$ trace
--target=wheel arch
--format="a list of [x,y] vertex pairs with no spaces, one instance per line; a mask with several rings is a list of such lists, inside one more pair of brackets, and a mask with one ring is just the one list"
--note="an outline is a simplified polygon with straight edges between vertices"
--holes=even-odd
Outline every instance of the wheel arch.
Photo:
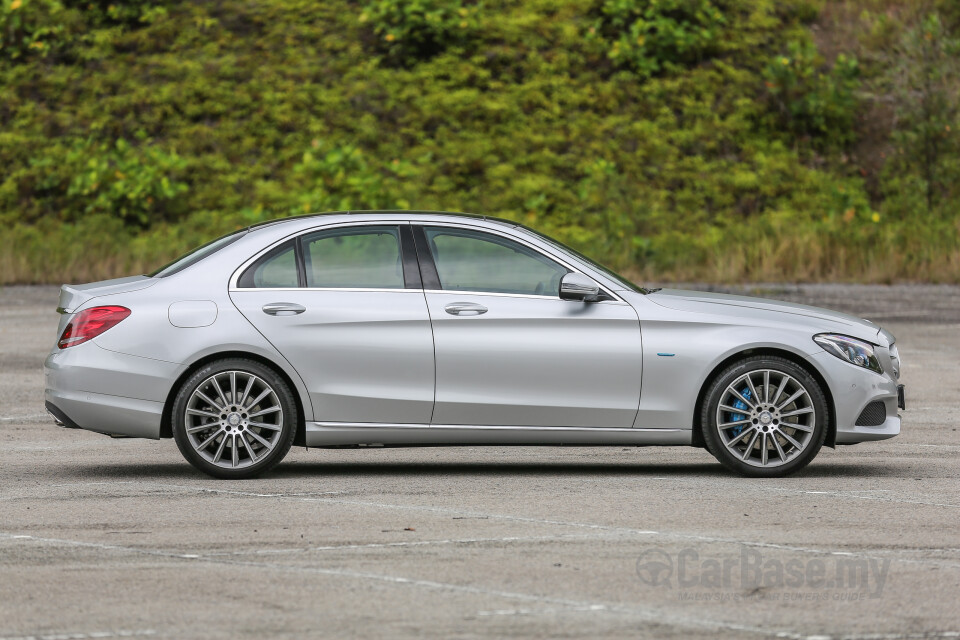
[[707,390],[719,374],[733,363],[746,357],[759,356],[776,356],[789,360],[809,373],[819,384],[825,396],[828,414],[828,428],[824,444],[832,448],[836,447],[836,411],[834,398],[831,390],[823,374],[814,363],[792,351],[770,347],[753,347],[743,349],[729,355],[716,364],[706,377],[699,390],[695,405],[692,428],[692,442],[693,446],[704,448],[705,444],[703,438],[703,426],[700,419]]
[[174,382],[169,391],[165,400],[161,419],[160,438],[172,438],[172,409],[175,398],[184,382],[199,369],[205,365],[215,361],[230,358],[242,358],[252,360],[270,368],[289,386],[294,397],[297,409],[298,421],[297,432],[294,439],[294,446],[305,446],[305,428],[306,424],[304,406],[298,386],[284,369],[268,358],[258,354],[247,351],[231,350],[225,350],[208,354],[201,357],[188,366]]

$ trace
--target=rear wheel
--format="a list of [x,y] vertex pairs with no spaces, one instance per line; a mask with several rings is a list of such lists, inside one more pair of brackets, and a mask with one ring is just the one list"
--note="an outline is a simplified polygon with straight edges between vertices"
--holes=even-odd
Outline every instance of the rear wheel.
[[816,456],[823,444],[827,429],[828,414],[825,396],[819,384],[807,371],[789,360],[773,356],[758,356],[744,359],[725,369],[714,379],[706,394],[701,416],[704,440],[707,448],[725,467],[743,475],[758,477],[778,477],[788,475],[804,467]]
[[177,394],[172,411],[173,435],[179,449],[188,462],[201,471],[218,478],[237,479],[254,477],[272,468],[282,460],[291,447],[296,430],[298,417],[292,392],[282,378],[271,369],[255,361],[239,358],[230,358],[206,364],[186,380]]

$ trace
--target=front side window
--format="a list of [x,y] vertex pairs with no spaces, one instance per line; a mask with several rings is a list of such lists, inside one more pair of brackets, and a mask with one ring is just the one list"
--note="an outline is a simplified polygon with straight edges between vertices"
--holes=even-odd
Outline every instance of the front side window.
[[306,275],[307,286],[315,288],[378,288],[401,289],[405,287],[401,260],[399,230],[396,226],[377,227],[353,227],[322,231],[304,236],[302,240],[304,264]]
[[554,248],[564,252],[570,253],[593,268],[602,273],[618,284],[625,290],[641,293],[645,295],[657,290],[649,290],[634,283],[630,280],[607,267],[570,247],[565,245],[554,239],[524,225],[518,225],[523,229],[536,236],[541,240]]
[[566,268],[524,245],[497,235],[470,230],[441,227],[426,227],[424,231],[435,263],[442,288],[446,290],[553,296],[559,296],[560,279],[568,272]]

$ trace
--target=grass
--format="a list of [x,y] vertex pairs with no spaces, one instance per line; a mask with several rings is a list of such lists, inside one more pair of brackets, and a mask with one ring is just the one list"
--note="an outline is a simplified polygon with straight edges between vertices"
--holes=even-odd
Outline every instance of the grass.
[[[879,228],[868,238],[858,238],[855,243],[846,242],[842,233],[802,227],[753,230],[747,226],[716,236],[708,245],[704,238],[665,239],[665,244],[686,246],[693,260],[673,259],[660,263],[654,246],[652,257],[644,263],[627,264],[619,270],[637,282],[693,281],[709,283],[764,282],[852,282],[886,284],[903,281],[960,284],[960,224],[931,223],[923,225],[906,224]],[[50,225],[49,229],[21,226],[0,230],[0,285],[19,284],[80,283],[149,272],[218,234],[186,234],[166,226],[144,234],[132,233],[121,225],[107,223],[97,228]],[[585,246],[585,253],[603,259],[598,253]]]

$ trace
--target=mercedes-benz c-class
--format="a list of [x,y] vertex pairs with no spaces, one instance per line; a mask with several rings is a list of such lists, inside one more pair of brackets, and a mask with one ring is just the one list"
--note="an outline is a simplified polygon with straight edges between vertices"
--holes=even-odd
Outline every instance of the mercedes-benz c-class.
[[252,477],[276,466],[294,444],[310,447],[457,445],[679,445],[704,447],[728,469],[749,476],[781,476],[804,468],[822,448],[894,437],[899,433],[904,402],[895,337],[869,321],[822,309],[749,297],[642,288],[544,235],[511,221],[454,213],[406,212],[338,212],[269,222],[228,234],[151,274],[61,288],[57,340],[45,363],[45,406],[60,424],[117,436],[174,440],[187,461],[203,472],[222,478]]

